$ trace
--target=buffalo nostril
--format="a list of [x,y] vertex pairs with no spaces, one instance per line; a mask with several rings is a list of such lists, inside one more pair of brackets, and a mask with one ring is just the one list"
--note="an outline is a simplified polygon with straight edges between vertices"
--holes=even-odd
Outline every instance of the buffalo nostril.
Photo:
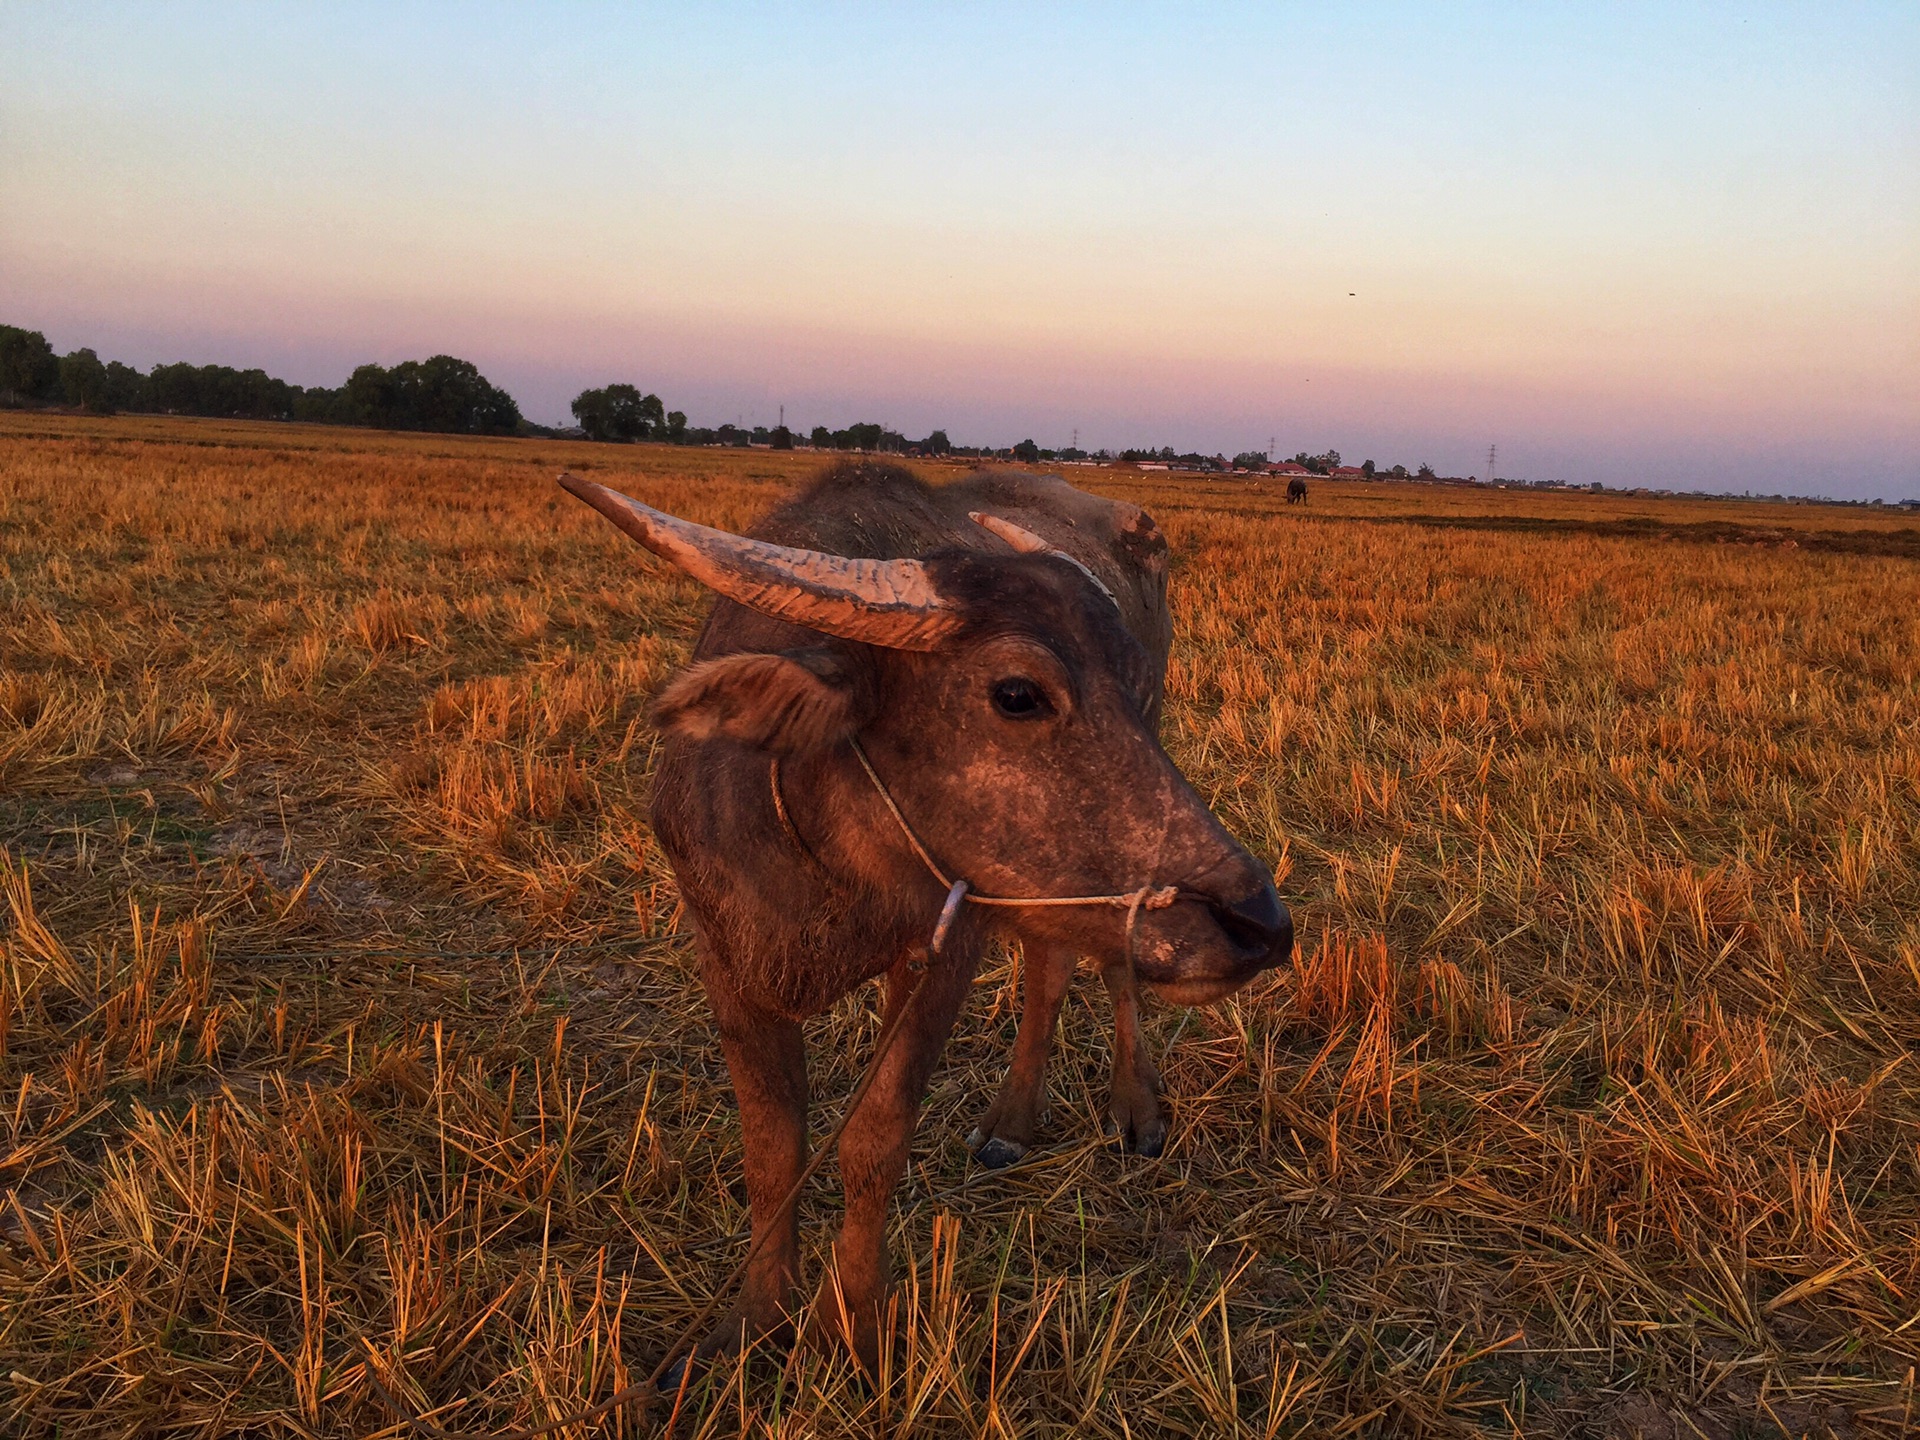
[[1293,941],[1291,917],[1270,883],[1250,894],[1229,902],[1216,902],[1211,906],[1215,919],[1236,949],[1266,965],[1278,965],[1290,957]]

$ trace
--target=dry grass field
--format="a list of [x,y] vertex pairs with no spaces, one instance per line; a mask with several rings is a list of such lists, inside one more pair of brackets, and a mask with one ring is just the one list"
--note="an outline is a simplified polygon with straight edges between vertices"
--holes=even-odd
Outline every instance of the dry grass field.
[[[1010,1171],[971,1168],[960,1138],[997,1088],[1017,1017],[1017,956],[988,967],[936,1080],[895,1212],[901,1320],[883,1384],[866,1387],[835,1357],[762,1355],[690,1392],[676,1422],[686,1435],[1895,1436],[1920,1423],[1920,535],[1912,518],[1812,507],[1323,484],[1291,511],[1276,486],[1078,469],[1075,481],[1146,503],[1176,547],[1168,747],[1233,830],[1274,869],[1301,931],[1299,963],[1214,1011],[1154,1010],[1175,1127],[1163,1160],[1133,1161],[1103,1145],[1106,998],[1084,980],[1067,1006],[1043,1145]],[[548,1420],[643,1375],[745,1250],[737,1117],[646,807],[653,746],[644,701],[686,652],[705,600],[552,485],[568,467],[696,520],[738,526],[810,471],[811,457],[394,435],[234,423],[0,415],[0,1434],[403,1436],[418,1415],[461,1433]],[[818,1130],[835,1118],[877,1029],[871,992],[814,1026]],[[816,1266],[839,1195],[829,1166],[804,1204]],[[654,1433],[660,1412],[607,1423],[594,1433]]]

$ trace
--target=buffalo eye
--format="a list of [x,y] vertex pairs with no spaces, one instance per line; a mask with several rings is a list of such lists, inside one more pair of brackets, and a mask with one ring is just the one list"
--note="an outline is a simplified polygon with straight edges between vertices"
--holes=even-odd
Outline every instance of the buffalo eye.
[[991,688],[991,700],[996,711],[1005,718],[1016,720],[1036,719],[1050,713],[1052,707],[1043,689],[1035,682],[1024,677],[1013,677],[996,681]]

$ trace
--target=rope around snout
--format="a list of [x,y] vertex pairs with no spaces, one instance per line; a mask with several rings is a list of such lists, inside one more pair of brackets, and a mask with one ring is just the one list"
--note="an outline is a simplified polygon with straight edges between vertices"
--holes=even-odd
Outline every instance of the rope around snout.
[[[782,1212],[797,1202],[803,1190],[837,1146],[866,1097],[921,990],[931,963],[940,957],[962,904],[1015,908],[1103,905],[1127,910],[1124,931],[1127,984],[1133,982],[1135,934],[1140,911],[1166,909],[1178,900],[1179,887],[1146,885],[1127,893],[1061,897],[998,897],[975,894],[965,880],[951,879],[931,856],[855,737],[849,740],[853,752],[917,857],[948,894],[923,955],[907,963],[912,986],[881,1031],[874,1054],[834,1128],[812,1155],[777,1209]],[[377,1376],[371,1345],[365,1372],[370,1387],[399,1421],[378,1434],[410,1428],[438,1440],[532,1440],[595,1419],[637,1401],[644,1413],[661,1394],[660,1381],[755,1259],[772,1229],[754,1238],[746,1254],[667,1349],[647,1379],[623,1387],[600,1401],[538,1425],[497,1432],[452,1432],[403,1406]],[[671,1429],[693,1376],[694,1366],[690,1357],[682,1373],[667,1424]],[[770,775],[775,808],[784,825],[798,839],[781,798],[777,758]]]
[[[1178,886],[1155,887],[1150,884],[1127,893],[1065,897],[991,897],[968,890],[964,898],[974,904],[1009,908],[1102,905],[1127,908],[1129,915],[1129,957],[1131,961],[1131,934],[1134,918],[1140,909],[1157,910],[1170,907],[1178,897]],[[939,866],[907,820],[856,738],[849,741],[855,755],[919,859],[943,888],[950,889],[954,883]]]
[[[1135,947],[1138,916],[1142,910],[1158,910],[1170,907],[1179,897],[1179,886],[1147,884],[1127,893],[1063,897],[994,897],[973,893],[965,880],[950,880],[918,836],[855,736],[848,741],[861,765],[916,855],[936,881],[950,892],[934,937],[935,954],[962,900],[985,906],[1019,908],[1104,905],[1125,908],[1124,945],[1124,983],[1130,992],[1135,984]],[[774,785],[776,807],[780,804],[776,769]]]

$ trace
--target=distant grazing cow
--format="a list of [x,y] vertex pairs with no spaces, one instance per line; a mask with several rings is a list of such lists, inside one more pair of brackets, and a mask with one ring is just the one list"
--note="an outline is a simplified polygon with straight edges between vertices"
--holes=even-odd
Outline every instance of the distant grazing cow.
[[[936,489],[894,466],[838,465],[742,537],[693,525],[569,475],[560,483],[648,547],[720,594],[687,668],[661,692],[654,713],[663,734],[653,820],[698,933],[700,970],[739,1101],[755,1246],[736,1305],[697,1347],[707,1357],[786,1328],[799,1263],[797,1206],[784,1202],[806,1164],[808,1087],[802,1024],[869,979],[886,977],[886,1025],[901,1025],[839,1147],[846,1210],[835,1252],[838,1294],[825,1282],[815,1316],[873,1372],[890,1274],[884,1238],[888,1198],[905,1164],[921,1097],[990,938],[1019,938],[1028,952],[1026,1009],[1013,1072],[980,1140],[1020,1142],[1066,978],[1079,955],[1100,956],[1128,1003],[1128,928],[1139,983],[1178,1004],[1215,1002],[1290,955],[1293,928],[1266,869],[1233,840],[1172,764],[1155,736],[1165,652],[1164,543],[1148,517],[1037,476],[979,474]],[[960,907],[944,947],[920,969],[946,894],[934,865],[987,898],[1135,897],[1135,906]],[[1116,1097],[1145,1077],[1115,1074]]]
[[1287,488],[1287,503],[1291,505],[1297,502],[1306,505],[1308,498],[1308,488],[1305,479],[1296,475],[1290,479]]

